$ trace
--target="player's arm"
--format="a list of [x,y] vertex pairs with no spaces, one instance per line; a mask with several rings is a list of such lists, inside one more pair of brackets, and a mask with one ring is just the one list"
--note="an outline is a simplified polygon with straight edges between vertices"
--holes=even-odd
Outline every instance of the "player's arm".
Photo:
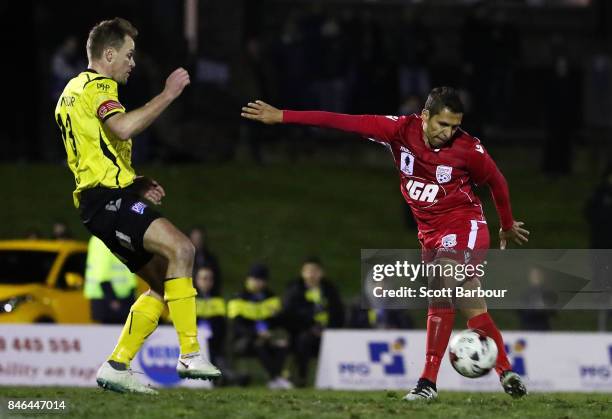
[[390,142],[396,134],[398,127],[398,118],[375,115],[351,115],[319,111],[302,111],[280,110],[260,100],[249,103],[242,108],[241,117],[271,125],[283,123],[288,124],[300,124],[334,129],[358,134],[365,137],[372,138],[386,142]]
[[524,223],[513,219],[512,211],[510,201],[510,195],[507,181],[491,157],[484,149],[479,142],[472,151],[468,152],[468,170],[473,181],[478,185],[485,184],[489,187],[500,221],[501,226],[499,231],[500,239],[500,249],[505,249],[508,241],[511,240],[520,245],[524,244],[528,241],[529,231],[523,228]]
[[529,231],[523,228],[524,222],[513,220],[510,203],[509,189],[506,179],[495,165],[496,171],[490,176],[487,184],[490,189],[498,214],[500,218],[501,226],[499,231],[500,241],[500,249],[505,250],[508,240],[512,240],[517,244],[522,245],[528,241]]
[[189,75],[186,70],[179,68],[169,75],[166,81],[165,87],[163,91],[142,107],[126,113],[117,112],[106,119],[104,123],[107,128],[116,136],[121,139],[125,140],[129,139],[138,134],[150,126],[167,107],[181,94],[183,90],[190,82]]

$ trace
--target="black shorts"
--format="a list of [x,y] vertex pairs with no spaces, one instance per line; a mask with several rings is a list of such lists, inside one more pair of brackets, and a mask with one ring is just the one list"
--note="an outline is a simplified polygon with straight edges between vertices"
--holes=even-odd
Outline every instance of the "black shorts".
[[152,259],[153,254],[145,250],[143,244],[144,235],[151,223],[163,216],[151,207],[149,202],[145,200],[130,187],[122,189],[115,189],[97,188],[85,191],[81,195],[81,218],[86,228],[94,235],[103,241],[108,248],[134,273],[138,271]]

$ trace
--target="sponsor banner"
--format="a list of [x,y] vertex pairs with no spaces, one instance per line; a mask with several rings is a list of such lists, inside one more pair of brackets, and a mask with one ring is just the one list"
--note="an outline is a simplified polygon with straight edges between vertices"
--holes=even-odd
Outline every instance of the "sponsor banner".
[[[39,386],[45,385],[78,386],[96,386],[95,376],[99,367],[110,355],[122,330],[122,326],[108,325],[38,325],[17,324],[0,326],[0,385],[16,385]],[[132,362],[131,367],[134,371],[143,373],[136,376],[143,383],[158,387],[168,387],[179,386],[206,388],[212,387],[209,381],[197,380],[180,380],[175,369],[180,351],[176,332],[172,326],[160,326],[145,342],[143,346]],[[209,349],[203,339],[204,331],[199,331],[202,351],[207,354]]]
[[[414,386],[422,371],[425,357],[425,331],[361,330],[326,330],[323,335],[315,387],[348,390],[366,390],[387,389],[408,390]],[[509,358],[514,370],[524,378],[530,392],[612,392],[612,333],[556,333],[518,332],[514,331],[503,333]],[[437,382],[439,390],[474,391],[502,391],[497,374],[493,371],[486,376],[474,380],[460,376],[452,367],[445,352]]]

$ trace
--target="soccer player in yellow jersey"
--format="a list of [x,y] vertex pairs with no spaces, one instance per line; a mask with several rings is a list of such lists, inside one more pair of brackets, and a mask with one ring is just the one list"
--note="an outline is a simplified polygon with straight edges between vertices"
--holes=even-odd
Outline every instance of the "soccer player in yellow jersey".
[[201,355],[197,337],[195,300],[196,292],[192,284],[194,247],[188,238],[150,205],[160,205],[166,191],[156,182],[136,175],[131,163],[132,137],[146,129],[182,92],[190,82],[187,71],[180,68],[171,73],[162,92],[140,108],[127,112],[118,99],[118,84],[126,84],[130,74],[135,67],[134,54],[137,31],[127,20],[117,18],[97,23],[90,32],[87,43],[88,69],[69,81],[57,103],[55,115],[65,146],[68,164],[75,177],[76,185],[73,197],[84,225],[94,235],[101,239],[116,256],[149,284],[150,289],[134,303],[115,349],[98,371],[97,382],[101,387],[121,392],[156,393],[136,380],[129,366],[144,341],[155,329],[166,303],[178,336],[181,354],[177,364],[177,372],[181,378],[209,379],[220,376],[221,372]]

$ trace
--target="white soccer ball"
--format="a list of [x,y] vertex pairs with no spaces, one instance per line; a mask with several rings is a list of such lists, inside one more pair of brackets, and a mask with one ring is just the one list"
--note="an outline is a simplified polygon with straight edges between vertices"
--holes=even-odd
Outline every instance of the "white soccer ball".
[[493,339],[484,335],[482,332],[472,329],[468,329],[454,335],[450,341],[449,348],[449,357],[451,364],[457,372],[463,376],[470,378],[477,378],[485,375],[495,366],[498,352],[498,348]]

